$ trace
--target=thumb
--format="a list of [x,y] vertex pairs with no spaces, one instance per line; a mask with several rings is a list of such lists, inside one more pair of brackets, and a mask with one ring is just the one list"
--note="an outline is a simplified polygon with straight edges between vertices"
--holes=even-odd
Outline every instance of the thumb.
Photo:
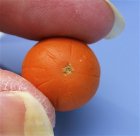
[[27,92],[11,91],[3,91],[5,92],[0,92],[0,133],[1,136],[44,136],[53,136],[53,129],[48,117],[44,110],[42,105],[32,96],[28,93]]

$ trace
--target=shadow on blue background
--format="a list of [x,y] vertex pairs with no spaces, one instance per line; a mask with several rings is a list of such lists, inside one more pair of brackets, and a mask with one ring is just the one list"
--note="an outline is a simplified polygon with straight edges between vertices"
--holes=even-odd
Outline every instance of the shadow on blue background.
[[[97,93],[95,97],[87,104],[83,108],[71,112],[61,113],[57,112],[57,120],[56,124],[55,131],[56,136],[99,136],[104,135],[109,136],[129,136],[127,135],[135,136],[139,136],[140,134],[140,85],[139,86],[140,81],[139,76],[140,78],[140,65],[140,44],[139,37],[140,39],[139,17],[140,19],[139,12],[140,12],[139,7],[138,0],[115,0],[113,1],[123,15],[125,19],[126,23],[126,27],[124,32],[118,37],[114,39],[110,40],[103,40],[90,46],[97,56],[99,60],[101,67],[101,80],[99,88]],[[15,72],[20,73],[22,61],[24,57],[28,51],[36,42],[27,40],[13,36],[7,35],[1,39],[0,46],[0,66],[4,67],[10,70]]]

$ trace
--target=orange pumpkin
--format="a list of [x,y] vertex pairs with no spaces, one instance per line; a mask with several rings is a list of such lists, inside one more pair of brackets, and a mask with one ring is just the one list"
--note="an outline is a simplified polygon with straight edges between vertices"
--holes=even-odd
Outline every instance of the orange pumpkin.
[[22,76],[27,79],[32,83],[42,92],[48,97],[54,106],[57,111],[67,111],[79,108],[90,100],[95,93],[99,84],[100,74],[100,67],[96,57],[90,48],[85,44],[83,42],[72,39],[66,38],[51,38],[40,42],[31,49],[27,54],[23,63],[22,72]]

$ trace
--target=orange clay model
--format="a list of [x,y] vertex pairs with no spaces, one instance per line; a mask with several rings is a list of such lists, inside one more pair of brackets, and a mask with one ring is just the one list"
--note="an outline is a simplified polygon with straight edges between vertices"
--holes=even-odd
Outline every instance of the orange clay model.
[[87,45],[82,42],[73,39],[63,38],[51,38],[40,42],[31,49],[28,53],[23,63],[22,72],[22,76],[27,79],[32,83],[42,92],[48,97],[54,106],[57,111],[67,111],[79,108],[90,100],[95,94],[99,84],[100,74],[100,67],[96,57],[92,51]]

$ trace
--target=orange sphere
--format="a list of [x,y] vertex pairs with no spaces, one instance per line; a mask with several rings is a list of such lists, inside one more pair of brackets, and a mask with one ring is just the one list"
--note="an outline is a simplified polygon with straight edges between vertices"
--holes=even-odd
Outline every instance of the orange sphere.
[[99,84],[100,74],[100,67],[98,61],[96,57],[92,51],[87,45],[82,42],[73,39],[65,38],[51,38],[40,42],[31,49],[28,53],[23,62],[22,72],[22,76],[28,80],[32,83],[43,93],[48,97],[54,106],[57,111],[67,111],[79,108],[90,100],[95,93]]

